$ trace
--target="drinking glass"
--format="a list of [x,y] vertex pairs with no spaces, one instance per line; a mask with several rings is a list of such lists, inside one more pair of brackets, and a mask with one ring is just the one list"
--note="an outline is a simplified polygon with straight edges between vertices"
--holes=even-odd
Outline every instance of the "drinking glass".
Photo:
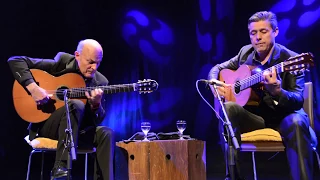
[[142,122],[141,125],[141,130],[142,130],[144,134],[144,138],[143,141],[150,141],[147,139],[147,135],[151,128],[151,124],[148,122]]
[[182,138],[183,134],[183,132],[186,128],[186,121],[182,120],[178,120],[176,123],[178,131],[179,129],[179,134],[180,138],[178,139],[183,140],[183,136]]

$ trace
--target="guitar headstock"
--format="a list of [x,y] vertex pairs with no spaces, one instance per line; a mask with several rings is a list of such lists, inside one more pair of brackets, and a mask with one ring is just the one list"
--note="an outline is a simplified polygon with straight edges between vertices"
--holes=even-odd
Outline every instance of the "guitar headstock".
[[150,93],[156,90],[157,90],[158,86],[158,84],[155,80],[147,79],[143,79],[145,80],[140,80],[136,83],[135,84],[135,89],[137,92],[138,90],[140,94],[145,93],[143,94],[147,93]]
[[307,53],[303,53],[296,56],[290,58],[283,63],[283,71],[288,71],[291,73],[297,74],[306,71],[308,71],[310,66],[311,67],[314,66],[314,63],[313,59],[314,57],[311,52],[310,54],[309,52]]

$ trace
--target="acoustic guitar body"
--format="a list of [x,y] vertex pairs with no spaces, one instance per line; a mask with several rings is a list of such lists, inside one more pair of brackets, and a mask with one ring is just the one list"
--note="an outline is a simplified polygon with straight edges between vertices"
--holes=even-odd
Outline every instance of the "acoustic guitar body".
[[243,90],[240,90],[240,86],[237,86],[237,82],[246,78],[250,77],[252,74],[252,70],[257,67],[246,65],[241,65],[236,71],[228,69],[224,69],[220,71],[219,76],[219,80],[226,83],[227,84],[232,84],[231,88],[226,90],[226,93],[224,97],[226,101],[230,101],[235,102],[240,105],[242,106],[247,105],[258,105],[259,103],[259,99],[258,97],[252,89],[251,87],[247,88]]
[[[70,73],[60,76],[56,77],[49,74],[41,70],[34,69],[30,70],[33,75],[36,82],[39,86],[47,91],[50,96],[49,102],[44,105],[37,105],[36,103],[28,91],[21,86],[16,80],[14,81],[12,94],[13,96],[13,101],[16,111],[21,118],[28,122],[34,123],[38,123],[44,121],[57,109],[65,105],[63,97],[63,89],[75,88],[80,87],[86,87],[84,79],[79,75],[75,73]],[[85,103],[86,103],[87,99],[79,99]],[[61,91],[55,92],[61,89]]]
[[219,80],[228,84],[232,84],[231,88],[227,88],[225,95],[224,94],[225,101],[230,101],[235,102],[241,106],[248,105],[259,105],[260,99],[257,93],[262,93],[264,89],[262,81],[263,81],[263,73],[267,71],[270,72],[274,68],[277,74],[285,72],[289,72],[294,74],[298,74],[304,71],[309,69],[309,67],[314,66],[313,56],[312,53],[304,53],[292,57],[271,67],[264,69],[254,66],[245,65],[241,65],[236,71],[225,69],[221,70],[219,74]]
[[53,76],[46,72],[41,70],[35,69],[30,69],[31,72],[37,84],[42,88],[47,91],[49,98],[47,102],[42,105],[37,105],[28,90],[21,86],[17,80],[14,81],[12,94],[14,106],[19,116],[24,120],[28,122],[34,123],[38,123],[47,120],[52,113],[65,105],[64,98],[64,92],[66,89],[68,90],[67,95],[69,99],[77,99],[81,100],[86,105],[87,100],[85,92],[89,92],[94,89],[98,88],[102,90],[104,94],[124,93],[136,91],[140,94],[145,94],[150,93],[158,89],[158,84],[155,80],[149,79],[140,80],[136,83],[124,84],[108,85],[92,87],[87,87],[84,80],[81,75],[74,73],[69,73],[59,76]]

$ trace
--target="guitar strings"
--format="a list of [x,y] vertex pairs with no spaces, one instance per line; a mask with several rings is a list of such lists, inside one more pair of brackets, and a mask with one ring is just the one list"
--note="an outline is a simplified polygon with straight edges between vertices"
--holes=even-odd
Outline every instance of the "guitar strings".
[[[240,81],[240,83],[238,84],[242,85],[251,81],[258,78],[261,78],[264,72],[269,71],[273,70],[272,69],[272,67],[270,67],[263,71],[253,75]],[[280,66],[281,68],[281,64],[278,64],[274,66],[276,69],[277,70]]]
[[[267,71],[271,71],[272,69],[272,67],[270,67],[263,71],[253,75],[249,77],[239,81],[239,83],[236,83],[235,86],[236,88],[240,87],[249,82],[258,78],[262,78],[263,73]],[[278,68],[281,67],[281,64],[278,64],[274,66],[276,69],[277,72],[278,70]]]
[[[93,90],[99,88],[100,88],[107,91],[111,90],[111,93],[114,89],[116,91],[121,89],[119,88],[125,88],[129,89],[131,88],[132,90],[133,86],[132,84],[122,84],[120,85],[114,85],[104,86],[88,87],[82,87],[67,89],[69,90],[73,93],[83,93],[87,91]],[[45,90],[49,93],[63,94],[65,89],[59,89],[57,90]]]
[[[269,71],[271,71],[272,67],[269,68],[261,72],[249,77],[250,78],[246,78],[240,81],[239,80],[239,84],[236,84],[235,87],[238,87],[253,80],[253,79],[260,78],[262,77],[263,73],[264,72],[268,70]],[[296,59],[301,56],[296,56],[298,57],[293,57],[288,59],[288,60],[283,62],[284,66],[285,65],[291,64],[289,63],[292,62],[293,59]],[[277,72],[278,72],[278,68],[279,68],[283,65],[280,63],[278,64],[277,64],[273,67],[275,67]],[[290,60],[292,61],[289,61]]]

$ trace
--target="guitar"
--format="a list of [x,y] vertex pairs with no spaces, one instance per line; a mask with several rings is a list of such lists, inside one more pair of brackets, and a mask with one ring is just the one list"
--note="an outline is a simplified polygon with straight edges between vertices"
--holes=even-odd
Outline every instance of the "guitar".
[[30,93],[15,80],[13,85],[13,89],[12,93],[14,106],[19,116],[24,120],[28,122],[34,123],[38,123],[44,121],[57,109],[65,105],[64,98],[64,91],[67,89],[68,98],[73,99],[78,99],[85,103],[88,101],[85,95],[85,92],[92,90],[96,88],[101,88],[105,94],[111,94],[115,93],[137,91],[141,94],[150,93],[158,89],[158,82],[149,79],[141,81],[140,80],[136,83],[128,84],[112,85],[93,87],[86,87],[85,81],[79,74],[73,73],[68,73],[57,77],[53,76],[46,72],[41,70],[35,69],[30,69],[31,72],[37,84],[41,87],[46,90],[50,98],[47,103],[43,105],[39,105],[35,102]]
[[231,88],[227,88],[226,93],[224,97],[225,101],[230,101],[235,102],[241,106],[248,105],[259,105],[259,98],[257,94],[252,90],[252,86],[257,85],[263,80],[263,71],[271,71],[272,67],[275,67],[277,74],[284,72],[288,72],[296,74],[309,69],[309,67],[314,65],[313,59],[313,55],[310,53],[303,53],[301,54],[290,58],[267,69],[259,71],[258,67],[246,65],[242,65],[235,71],[227,69],[221,70],[219,74],[219,80],[227,84],[231,84]]

